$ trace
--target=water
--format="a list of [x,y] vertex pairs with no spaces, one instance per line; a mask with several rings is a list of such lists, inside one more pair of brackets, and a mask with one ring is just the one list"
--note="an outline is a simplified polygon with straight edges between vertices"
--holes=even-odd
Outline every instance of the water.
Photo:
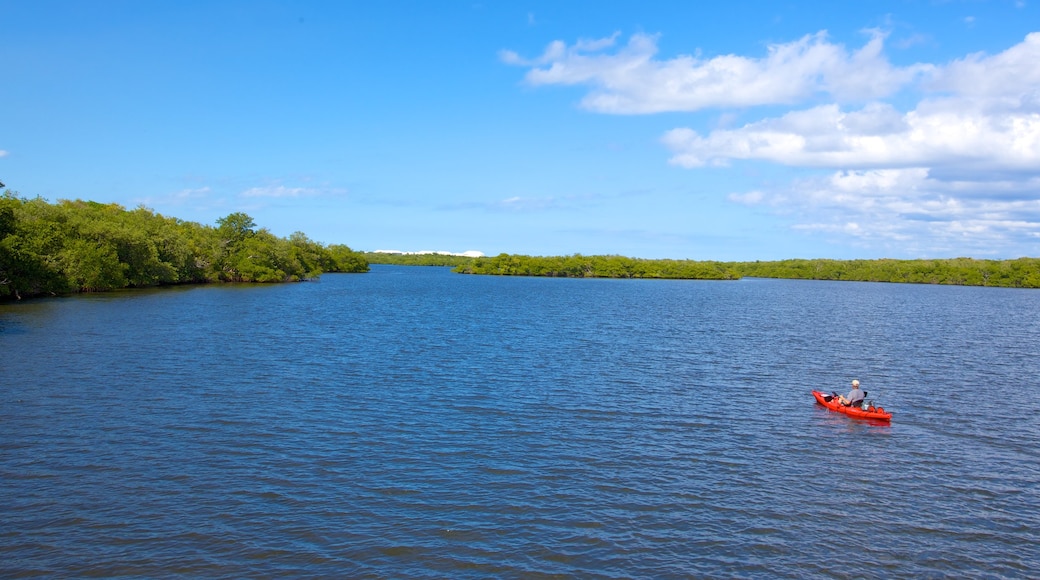
[[[537,279],[460,276],[443,269],[378,266],[364,275],[325,275],[320,282],[270,286],[207,286],[48,299],[0,306],[0,577],[32,576],[457,578],[906,577],[1031,577],[1040,566],[1040,291],[752,279],[730,282]],[[895,417],[890,425],[856,421],[813,404],[810,389],[846,391],[853,377]]]

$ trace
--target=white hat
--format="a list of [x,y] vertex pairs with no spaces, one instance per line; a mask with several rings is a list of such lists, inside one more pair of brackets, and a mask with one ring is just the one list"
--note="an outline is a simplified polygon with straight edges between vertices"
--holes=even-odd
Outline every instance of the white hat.
[[859,382],[858,380],[854,379],[851,384],[852,384],[853,387],[858,387],[860,383]]

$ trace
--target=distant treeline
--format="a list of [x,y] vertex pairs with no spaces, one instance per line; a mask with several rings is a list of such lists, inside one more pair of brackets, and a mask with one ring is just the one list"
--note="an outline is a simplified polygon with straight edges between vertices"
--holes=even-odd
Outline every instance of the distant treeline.
[[470,274],[567,277],[691,279],[708,280],[735,280],[744,277],[913,283],[1034,288],[1040,288],[1040,258],[1023,258],[1012,260],[980,260],[968,258],[907,260],[880,259],[876,260],[845,260],[803,259],[761,262],[731,262],[637,259],[618,256],[585,256],[541,257],[501,254],[494,257],[472,259],[455,267],[454,272]]
[[217,221],[216,227],[165,217],[143,207],[130,211],[117,204],[61,200],[54,205],[40,198],[31,199],[19,198],[9,191],[0,196],[0,299],[66,293],[203,282],[286,282],[315,277],[324,272],[368,272],[368,264],[360,254],[343,245],[326,246],[311,240],[302,232],[293,233],[288,239],[276,237],[265,229],[257,229],[253,219],[244,213],[233,213]]
[[796,279],[863,281],[1028,288],[1040,288],[1040,258],[1022,258],[1011,260],[983,260],[968,258],[949,259],[929,259],[907,260],[884,259],[872,260],[849,260],[801,259],[767,262],[742,262],[729,264],[743,276]]
[[454,271],[467,274],[601,278],[635,278],[729,280],[738,279],[741,275],[726,263],[706,261],[639,259],[613,255],[599,256],[586,256],[578,254],[559,257],[538,257],[504,254],[493,257],[471,259],[471,263],[458,265]]
[[475,258],[463,256],[456,256],[441,254],[397,254],[378,252],[364,252],[360,254],[371,264],[405,265],[412,266],[449,266],[453,267],[470,264]]

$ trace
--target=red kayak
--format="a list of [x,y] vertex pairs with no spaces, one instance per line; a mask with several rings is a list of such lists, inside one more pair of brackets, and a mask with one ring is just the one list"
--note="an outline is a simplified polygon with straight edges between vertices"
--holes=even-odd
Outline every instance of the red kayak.
[[833,411],[843,413],[851,417],[863,419],[871,419],[883,421],[891,421],[892,413],[887,412],[881,407],[875,407],[871,405],[863,409],[856,407],[842,405],[836,397],[814,390],[812,393],[818,403]]

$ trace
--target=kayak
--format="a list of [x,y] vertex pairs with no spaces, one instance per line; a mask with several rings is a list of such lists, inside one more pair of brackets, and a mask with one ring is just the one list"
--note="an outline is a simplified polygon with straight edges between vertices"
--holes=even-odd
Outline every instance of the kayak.
[[885,421],[891,421],[892,413],[886,411],[881,407],[874,407],[872,404],[864,409],[842,405],[836,397],[814,390],[812,393],[818,403],[833,411],[843,413],[851,417],[863,419],[871,419]]

